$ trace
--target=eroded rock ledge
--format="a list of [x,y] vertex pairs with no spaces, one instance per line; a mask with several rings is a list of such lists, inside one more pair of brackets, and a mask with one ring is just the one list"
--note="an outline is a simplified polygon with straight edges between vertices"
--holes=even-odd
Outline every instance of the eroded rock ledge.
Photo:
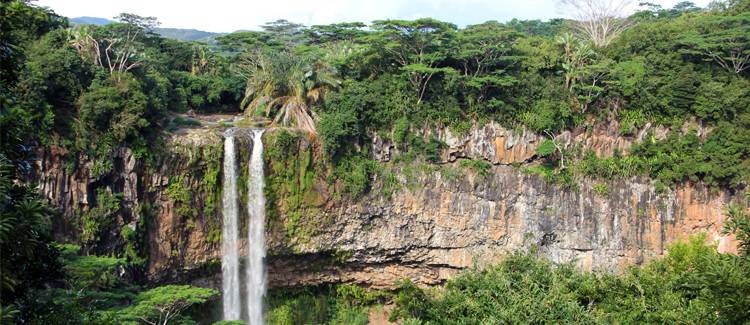
[[[510,165],[530,160],[541,137],[528,132],[515,132],[491,123],[459,137],[446,130],[436,130],[436,135],[450,146],[442,152],[445,165],[463,158],[482,159],[494,163],[486,178],[469,172],[459,179],[444,177],[438,170],[420,174],[416,187],[407,186],[401,168],[393,169],[403,186],[388,196],[381,194],[377,179],[373,192],[358,200],[337,199],[324,180],[316,180],[311,190],[319,197],[303,216],[294,221],[308,230],[292,236],[287,229],[292,217],[282,208],[281,214],[267,221],[268,271],[270,286],[292,286],[339,282],[353,282],[381,288],[392,287],[399,279],[410,278],[421,284],[437,284],[466,268],[493,263],[514,250],[536,247],[546,256],[558,262],[573,261],[583,269],[616,271],[627,265],[637,264],[662,254],[669,243],[703,230],[725,251],[734,251],[735,239],[721,235],[725,203],[732,199],[725,193],[689,185],[657,194],[646,178],[607,181],[608,193],[604,198],[592,188],[602,181],[582,180],[578,192],[549,184],[537,176],[525,174]],[[191,281],[218,287],[220,245],[215,236],[221,220],[220,203],[216,209],[206,209],[207,201],[216,192],[207,193],[202,182],[212,163],[196,152],[208,147],[221,149],[222,139],[218,130],[199,129],[172,137],[162,158],[149,165],[134,158],[130,150],[122,149],[115,154],[113,171],[99,178],[91,177],[91,166],[82,160],[75,170],[67,170],[65,152],[56,149],[43,153],[37,165],[39,188],[62,213],[54,225],[59,240],[72,241],[78,238],[78,214],[89,209],[96,195],[95,187],[123,194],[122,207],[108,232],[95,249],[100,252],[118,252],[124,244],[119,232],[124,227],[134,227],[145,217],[148,263],[145,276],[152,282]],[[557,139],[579,143],[605,155],[616,149],[625,150],[638,138],[620,138],[612,128],[600,128],[588,133],[564,133]],[[169,186],[179,175],[190,192],[190,202],[178,202],[166,192]],[[395,150],[389,142],[374,137],[372,152],[378,160],[388,161]],[[300,140],[299,148],[319,153],[318,143]],[[184,216],[184,204],[195,208],[196,214]],[[248,154],[253,143],[246,138],[244,146]],[[144,207],[149,207],[150,214],[143,214]]]

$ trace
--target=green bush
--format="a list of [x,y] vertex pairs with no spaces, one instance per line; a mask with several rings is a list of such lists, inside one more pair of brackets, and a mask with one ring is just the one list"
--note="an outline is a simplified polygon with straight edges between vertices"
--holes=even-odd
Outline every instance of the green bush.
[[193,320],[183,314],[188,307],[205,303],[219,294],[216,290],[208,288],[204,288],[185,285],[165,285],[138,293],[134,300],[132,305],[117,312],[118,319],[122,322],[136,324],[142,322],[153,322],[160,321],[166,324],[171,320],[179,322],[189,322]]
[[607,198],[609,194],[609,186],[606,184],[599,183],[593,185],[592,188],[595,194],[603,198]]
[[342,181],[343,189],[351,198],[358,198],[370,191],[372,176],[378,169],[378,163],[371,159],[359,156],[352,156],[340,162],[335,168],[335,173],[337,178]]
[[350,151],[353,143],[358,140],[360,133],[356,113],[349,111],[338,110],[334,112],[323,114],[318,124],[317,130],[322,140],[324,149],[328,158],[335,162],[341,156]]
[[80,150],[87,152],[94,157],[107,157],[112,150],[119,144],[134,140],[141,135],[140,131],[150,125],[145,116],[149,108],[149,98],[142,92],[140,81],[128,75],[124,75],[119,81],[109,77],[102,77],[94,80],[87,92],[83,93],[78,100],[78,118],[75,126],[77,146]]
[[108,193],[106,189],[101,188],[97,190],[96,205],[88,210],[81,216],[82,226],[82,230],[80,238],[84,243],[95,244],[100,240],[100,234],[113,224],[116,214],[120,209],[120,204],[122,197],[122,193]]
[[557,150],[557,148],[555,140],[545,139],[545,140],[541,142],[537,148],[535,150],[535,154],[539,156],[540,157],[547,157],[553,155]]
[[71,279],[71,286],[77,290],[104,290],[113,288],[120,284],[120,279],[117,274],[118,270],[117,268],[125,265],[125,261],[122,259],[111,257],[96,256],[92,255],[84,256],[78,255],[80,246],[68,244],[60,246],[61,256],[66,274]]
[[396,306],[391,315],[393,321],[399,319],[434,324],[477,323],[583,323],[589,324],[682,323],[736,324],[746,322],[750,316],[750,299],[747,295],[750,285],[746,279],[750,273],[750,260],[735,255],[718,253],[715,246],[706,246],[706,235],[698,235],[683,243],[677,243],[669,247],[669,254],[642,267],[633,267],[623,274],[585,273],[568,264],[556,265],[535,253],[515,253],[497,265],[485,269],[466,272],[448,281],[443,289],[423,290],[408,282],[403,282],[394,301]]
[[485,177],[489,175],[491,171],[492,164],[484,160],[472,159],[468,159],[466,160],[460,160],[460,166],[464,168],[468,168],[476,173],[481,177]]
[[267,318],[268,324],[324,324],[347,325],[364,325],[368,323],[368,312],[370,307],[384,302],[388,294],[382,291],[367,289],[354,285],[341,284],[336,286],[306,287],[291,289],[281,289],[271,290],[267,297],[268,307]]
[[393,127],[393,140],[395,145],[399,147],[403,147],[407,142],[408,140],[410,124],[408,119],[405,117],[403,117],[398,119],[395,123]]
[[526,112],[523,116],[523,120],[526,126],[537,133],[556,132],[568,125],[567,121],[571,116],[571,110],[568,104],[564,102],[557,102],[546,99],[536,101],[530,111]]
[[185,118],[181,116],[177,116],[172,121],[175,125],[185,127],[198,127],[202,125],[200,121],[190,118]]
[[198,212],[192,204],[193,194],[189,186],[184,183],[190,180],[184,175],[179,175],[171,178],[168,186],[164,192],[170,199],[172,199],[176,206],[176,211],[178,215],[190,219],[194,218],[198,216]]

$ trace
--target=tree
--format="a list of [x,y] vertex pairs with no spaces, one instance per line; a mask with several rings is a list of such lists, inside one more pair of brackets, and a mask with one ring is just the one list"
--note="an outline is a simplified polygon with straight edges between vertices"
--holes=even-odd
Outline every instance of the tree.
[[145,35],[151,32],[159,24],[155,17],[143,17],[132,14],[123,13],[114,18],[121,22],[93,30],[86,26],[75,29],[71,32],[71,43],[78,51],[81,57],[100,67],[104,68],[119,82],[122,74],[142,65],[143,61],[142,55],[144,51],[143,39]]
[[67,33],[63,30],[55,30],[45,35],[30,46],[25,51],[26,61],[20,74],[16,89],[21,106],[26,108],[40,118],[36,125],[41,131],[39,138],[44,144],[61,136],[70,135],[71,127],[75,114],[75,101],[90,81],[92,66],[84,61],[72,47],[67,44]]
[[150,17],[144,17],[137,15],[129,13],[122,13],[117,16],[114,19],[124,24],[128,27],[128,33],[136,34],[142,32],[149,33],[153,32],[154,28],[158,27],[160,24],[156,17],[148,16]]
[[740,74],[750,67],[750,12],[734,16],[726,15],[708,15],[697,18],[692,28],[680,35],[680,43],[684,46],[683,53],[703,56],[707,61],[713,61],[728,71]]
[[315,25],[305,30],[304,33],[311,43],[316,44],[320,44],[343,41],[353,41],[367,34],[368,33],[362,29],[366,27],[365,23],[357,22],[350,22],[348,23],[341,23],[326,25]]
[[25,1],[0,1],[0,83],[0,95],[5,95],[6,87],[15,81],[16,75],[24,57],[23,52],[25,46],[48,32],[58,28],[67,26],[67,20],[48,9],[30,5]]
[[221,50],[234,54],[240,53],[246,50],[253,50],[260,49],[269,44],[271,37],[272,36],[265,32],[249,31],[243,31],[227,34],[216,38],[217,42]]
[[289,125],[294,124],[299,128],[315,133],[315,114],[312,108],[323,101],[326,94],[331,90],[339,87],[340,82],[336,77],[336,71],[328,64],[313,57],[297,55],[289,51],[268,51],[256,50],[248,53],[240,58],[237,67],[237,72],[246,79],[245,95],[242,101],[241,106],[247,114],[254,115],[261,109],[266,116],[274,115],[273,122],[282,125]]
[[138,294],[134,302],[134,305],[125,309],[120,312],[120,318],[125,321],[134,321],[139,320],[148,324],[155,325],[167,325],[173,320],[181,318],[181,313],[193,305],[203,304],[219,294],[215,289],[196,287],[188,285],[166,285],[149,290]]
[[216,58],[213,52],[209,49],[207,45],[199,43],[193,43],[191,47],[193,53],[191,61],[191,75],[197,75],[207,73],[216,62]]
[[407,76],[417,93],[417,106],[421,103],[430,81],[436,74],[456,72],[451,68],[441,68],[437,65],[447,57],[447,53],[452,47],[456,29],[455,25],[429,18],[423,18],[412,21],[400,20],[382,20],[374,21],[371,27],[376,31],[369,40],[373,42],[373,48],[385,52],[401,69]]
[[[726,214],[727,218],[723,231],[724,234],[734,234],[739,242],[738,250],[742,256],[750,257],[750,216],[746,208],[746,204],[742,205],[736,204],[732,204],[728,206]],[[750,192],[746,192],[747,200],[750,200]]]
[[470,92],[468,100],[477,106],[485,106],[485,102],[490,95],[491,91],[505,88],[513,85],[519,81],[506,71],[518,58],[512,55],[513,44],[522,34],[495,21],[491,21],[482,24],[472,25],[458,32],[456,38],[458,45],[457,51],[453,55],[460,63],[461,77]]
[[540,20],[519,20],[515,18],[506,23],[507,26],[519,32],[535,36],[553,37],[559,33],[559,31],[565,27],[565,19],[559,18],[554,18],[544,22]]
[[570,34],[564,34],[558,38],[558,44],[563,45],[564,53],[562,67],[563,67],[565,80],[565,86],[571,94],[575,95],[574,102],[582,112],[586,112],[589,105],[603,90],[601,81],[607,72],[608,62],[595,64],[593,61],[596,54],[594,50],[587,42],[583,42]]
[[582,76],[582,71],[586,66],[590,64],[595,54],[594,50],[586,43],[581,41],[569,33],[566,33],[558,38],[558,44],[563,46],[564,53],[562,66],[565,72],[565,87],[572,91],[576,83]]
[[128,78],[116,83],[109,80],[95,80],[87,92],[83,93],[78,99],[79,111],[79,122],[78,135],[83,138],[91,139],[110,132],[118,143],[123,141],[139,129],[148,125],[148,121],[143,118],[147,103],[147,97],[141,92],[139,83],[133,78]]
[[485,73],[503,63],[509,63],[514,57],[509,57],[512,47],[513,42],[522,35],[514,30],[510,29],[495,21],[491,21],[480,24],[468,26],[457,33],[457,40],[460,45],[455,56],[461,62],[463,75],[471,75],[474,77]]
[[288,21],[284,19],[280,19],[272,22],[268,22],[261,26],[264,32],[270,35],[270,39],[275,43],[285,48],[290,49],[302,42],[304,34],[303,29],[304,25]]
[[553,135],[549,132],[545,132],[549,138],[544,140],[535,150],[535,154],[541,157],[546,157],[555,158],[559,157],[560,163],[560,168],[565,170],[565,154],[569,143],[562,144],[556,140],[555,140]]
[[0,298],[0,305],[6,306],[25,295],[28,290],[43,287],[49,280],[61,277],[61,266],[57,260],[58,252],[53,243],[51,220],[53,212],[36,192],[36,188],[20,185],[21,181],[15,172],[14,167],[6,158],[4,154],[0,151],[0,290],[2,294]]
[[631,1],[627,0],[560,0],[563,9],[573,16],[576,21],[575,27],[582,37],[588,40],[598,47],[603,47],[609,45],[614,38],[631,26],[631,22],[627,19],[622,17]]

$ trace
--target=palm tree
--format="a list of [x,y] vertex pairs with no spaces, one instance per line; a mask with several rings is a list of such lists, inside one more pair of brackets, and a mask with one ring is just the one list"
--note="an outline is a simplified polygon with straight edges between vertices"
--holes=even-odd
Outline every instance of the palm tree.
[[306,56],[297,55],[288,51],[271,52],[265,51],[256,51],[243,56],[238,65],[239,73],[247,79],[244,97],[240,107],[248,114],[254,114],[262,109],[265,116],[269,117],[273,116],[273,123],[285,126],[294,125],[302,129],[315,133],[315,123],[316,115],[312,108],[321,103],[328,91],[339,87],[340,82],[336,77],[336,71],[329,65],[322,61]]
[[580,77],[582,69],[589,64],[595,55],[593,48],[586,42],[582,42],[571,34],[567,33],[558,38],[558,44],[563,45],[564,53],[564,61],[562,66],[565,71],[565,85],[571,92],[576,82]]

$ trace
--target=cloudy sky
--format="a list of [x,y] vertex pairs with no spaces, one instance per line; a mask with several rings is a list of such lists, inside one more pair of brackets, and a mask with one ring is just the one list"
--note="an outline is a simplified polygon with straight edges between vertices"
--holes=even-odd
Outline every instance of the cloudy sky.
[[[256,30],[262,23],[282,18],[307,25],[322,24],[349,21],[369,22],[373,20],[387,18],[413,19],[423,17],[431,17],[455,23],[460,26],[479,23],[489,20],[507,21],[513,18],[526,19],[546,19],[563,16],[556,4],[558,0],[355,0],[126,0],[36,0],[37,5],[50,7],[59,14],[69,17],[89,16],[107,18],[111,18],[122,12],[134,13],[143,16],[156,16],[162,24],[161,27],[192,28],[215,32],[229,32],[241,29]],[[649,0],[668,8],[681,0]],[[698,6],[705,6],[710,0],[693,0]]]

